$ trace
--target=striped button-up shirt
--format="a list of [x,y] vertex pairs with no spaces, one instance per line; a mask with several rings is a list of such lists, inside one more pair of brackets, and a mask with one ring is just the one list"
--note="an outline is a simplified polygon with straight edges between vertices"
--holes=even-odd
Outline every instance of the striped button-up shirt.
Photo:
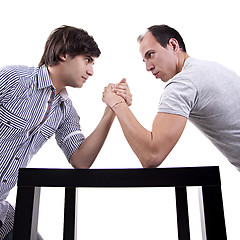
[[16,185],[19,168],[23,168],[27,166],[32,157],[51,136],[55,133],[55,137],[58,145],[63,151],[68,160],[69,160],[74,151],[78,148],[84,139],[79,122],[79,117],[71,102],[65,90],[55,96],[56,91],[52,84],[47,68],[44,65],[39,68],[20,66],[10,66],[0,69],[0,240],[12,229],[14,212],[13,207],[6,201],[9,191]]

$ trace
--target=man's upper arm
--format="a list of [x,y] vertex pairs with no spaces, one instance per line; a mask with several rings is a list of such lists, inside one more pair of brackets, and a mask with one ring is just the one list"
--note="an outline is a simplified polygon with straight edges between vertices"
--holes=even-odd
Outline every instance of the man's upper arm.
[[57,130],[55,136],[57,143],[64,153],[67,159],[69,160],[71,156],[81,144],[85,138],[81,130],[80,123],[80,118],[77,113],[76,109],[74,108],[70,99],[68,99],[68,105],[64,107],[68,108],[69,109],[64,111],[66,111],[66,115],[64,116],[62,121]]
[[187,120],[187,118],[179,115],[159,112],[156,116],[153,123],[152,134],[152,141],[154,150],[158,156],[157,159],[159,159],[159,163],[158,166],[162,162],[171,151],[179,139],[185,127]]

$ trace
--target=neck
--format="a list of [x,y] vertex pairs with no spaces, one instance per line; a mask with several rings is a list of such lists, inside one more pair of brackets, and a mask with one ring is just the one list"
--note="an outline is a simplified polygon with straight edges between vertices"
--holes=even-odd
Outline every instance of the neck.
[[62,76],[58,70],[58,65],[54,66],[49,66],[47,67],[49,74],[51,80],[53,85],[56,90],[56,95],[60,92],[66,87],[61,84],[62,81],[61,80]]
[[181,72],[185,62],[188,57],[189,59],[189,55],[185,52],[181,51],[182,52],[179,52],[178,60],[177,71],[178,73]]

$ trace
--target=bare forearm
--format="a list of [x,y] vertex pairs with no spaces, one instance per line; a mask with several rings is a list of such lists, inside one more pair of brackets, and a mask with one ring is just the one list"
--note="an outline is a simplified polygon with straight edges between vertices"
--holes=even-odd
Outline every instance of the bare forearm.
[[92,165],[103,145],[110,129],[112,124],[115,117],[115,115],[113,111],[108,107],[107,107],[101,120],[98,125],[92,133],[85,139],[81,145],[73,154],[70,159],[70,161],[71,165],[75,168],[88,168]]
[[155,167],[153,163],[152,162],[155,158],[154,154],[154,150],[152,142],[152,133],[143,127],[138,121],[132,113],[126,104],[121,104],[114,107],[114,110],[117,116],[121,126],[124,134],[129,144],[134,152],[137,156],[141,163],[143,167]]
[[143,167],[158,167],[170,152],[178,140],[185,126],[186,122],[186,118],[177,115],[161,113],[158,113],[155,118],[153,124],[152,132],[145,129],[137,120],[121,97],[116,94],[118,90],[113,88],[113,87],[110,83],[105,89],[103,93],[103,100],[106,104],[112,108],[118,118],[124,134],[128,142],[132,149],[139,159]]
[[151,132],[147,130],[139,123],[130,110],[125,104],[124,104],[114,106],[115,115],[117,116],[123,130],[125,136],[129,144],[139,159],[143,167],[156,167],[160,165],[171,151],[177,142],[181,135],[183,131],[186,124],[187,118],[178,115],[163,113],[158,113],[155,118],[153,122],[153,127]]

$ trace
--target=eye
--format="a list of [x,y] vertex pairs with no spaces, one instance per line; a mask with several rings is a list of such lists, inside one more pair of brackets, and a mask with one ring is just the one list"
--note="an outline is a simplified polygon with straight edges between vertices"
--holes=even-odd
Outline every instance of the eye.
[[85,60],[88,64],[90,64],[94,65],[94,59],[91,57],[86,57]]
[[156,51],[150,50],[146,52],[145,56],[145,60],[142,61],[146,62],[144,61],[152,58],[155,53],[155,52]]
[[152,57],[154,53],[155,52],[149,52],[147,55],[147,59],[153,58]]

